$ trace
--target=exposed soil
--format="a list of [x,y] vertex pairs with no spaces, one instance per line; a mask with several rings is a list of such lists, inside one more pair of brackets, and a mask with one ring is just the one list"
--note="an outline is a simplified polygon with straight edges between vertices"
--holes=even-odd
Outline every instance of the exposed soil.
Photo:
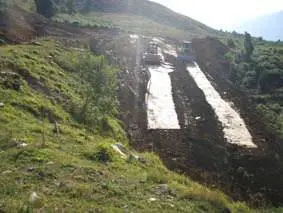
[[261,151],[265,151],[271,149],[274,151],[282,152],[280,145],[283,149],[283,141],[268,131],[263,123],[261,116],[257,114],[255,110],[255,106],[247,96],[244,91],[242,91],[234,86],[232,82],[229,81],[228,77],[228,72],[230,68],[230,63],[225,59],[224,55],[228,52],[228,48],[216,39],[212,38],[208,38],[206,39],[195,39],[193,43],[197,56],[197,61],[200,67],[205,73],[209,78],[215,88],[219,93],[222,97],[222,98],[232,102],[239,111],[240,115],[244,119],[247,126],[253,137],[255,143],[260,146]]
[[12,10],[8,9],[0,12],[0,37],[4,38],[6,41],[15,43],[27,41],[43,35],[47,24],[47,20],[36,14],[30,13],[21,8],[20,8],[16,6]]
[[[168,56],[166,60],[176,65],[175,72],[170,73],[172,84],[172,91],[181,128],[180,130],[147,130],[146,109],[144,103],[144,98],[146,91],[146,86],[148,78],[145,71],[138,71],[138,90],[132,93],[132,86],[125,86],[123,91],[118,92],[123,101],[121,107],[122,111],[127,110],[128,114],[125,114],[123,121],[127,124],[129,134],[131,137],[132,146],[141,151],[156,151],[169,169],[186,174],[195,180],[213,186],[220,188],[235,199],[248,201],[252,206],[261,206],[271,202],[274,204],[279,204],[283,202],[282,175],[282,166],[280,162],[280,151],[273,148],[278,146],[270,145],[274,140],[274,136],[267,132],[259,117],[255,114],[253,106],[249,101],[243,92],[234,87],[223,77],[218,77],[219,73],[211,71],[205,67],[203,61],[198,61],[209,79],[224,99],[229,100],[234,102],[236,107],[247,124],[256,144],[259,146],[259,149],[248,149],[229,144],[225,141],[221,125],[216,118],[212,108],[206,101],[203,93],[197,86],[186,70],[184,64],[177,64],[173,57]],[[221,58],[225,50],[225,46],[211,47],[208,44],[207,55],[203,56],[211,67],[216,67],[216,70],[228,68],[223,65],[230,65]],[[201,48],[195,42],[197,54],[202,54]],[[129,94],[140,94],[135,97]],[[131,81],[137,81],[133,76]],[[202,55],[198,55],[198,58],[202,58]],[[208,52],[210,47],[212,52]],[[220,62],[216,58],[220,57]],[[134,99],[136,104],[132,104]],[[127,80],[125,85],[129,84]]]
[[198,63],[207,76],[209,76],[214,86],[224,99],[233,102],[235,106],[239,111],[253,137],[254,142],[259,146],[259,149],[253,150],[246,150],[239,147],[228,147],[230,167],[226,173],[234,185],[232,190],[239,190],[245,199],[249,199],[259,201],[265,198],[275,204],[283,203],[283,187],[282,183],[283,179],[283,166],[281,160],[283,156],[282,153],[282,148],[283,142],[275,135],[268,131],[263,123],[262,118],[255,112],[255,107],[244,92],[234,86],[227,78],[227,74],[230,67],[229,62],[225,60],[224,55],[228,50],[222,43],[215,39],[211,38],[206,39],[196,39],[193,43],[196,51]]

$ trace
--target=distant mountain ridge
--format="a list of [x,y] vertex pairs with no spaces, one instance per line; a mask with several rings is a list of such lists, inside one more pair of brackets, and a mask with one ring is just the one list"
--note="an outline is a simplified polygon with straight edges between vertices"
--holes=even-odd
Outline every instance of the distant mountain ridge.
[[275,13],[259,17],[253,20],[242,24],[237,27],[237,25],[235,30],[238,31],[242,32],[246,31],[257,37],[262,37],[267,40],[271,40],[275,41],[280,40],[278,39],[283,40],[283,24],[282,26],[283,20],[283,9],[282,11]]
[[[164,6],[160,4],[146,0],[74,0],[74,5],[77,11],[82,13],[95,11],[93,12],[118,13],[126,13],[140,16],[145,17],[151,20],[160,24],[165,25],[186,31],[190,31],[193,34],[206,36],[207,35],[216,36],[220,34],[220,32],[199,22],[188,17],[175,12]],[[65,12],[67,3],[71,0],[54,0],[54,1],[61,12]]]

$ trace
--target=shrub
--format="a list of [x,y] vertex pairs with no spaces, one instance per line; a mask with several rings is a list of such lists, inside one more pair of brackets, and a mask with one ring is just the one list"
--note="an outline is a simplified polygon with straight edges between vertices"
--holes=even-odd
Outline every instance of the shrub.
[[272,110],[268,107],[262,104],[259,104],[256,109],[262,116],[264,122],[270,131],[271,130],[273,132],[280,133],[280,130],[282,127],[279,121],[278,115]]
[[46,17],[47,18],[48,18],[52,17],[55,13],[55,9],[54,4],[52,0],[35,0],[36,5],[36,9],[38,13]]
[[69,111],[77,121],[86,125],[90,129],[97,129],[101,130],[109,116],[116,115],[116,75],[117,71],[106,64],[106,62],[103,56],[95,56],[88,52],[80,53],[69,52],[60,55],[56,57],[56,63],[61,67],[75,73],[79,75],[78,84],[82,85],[82,91],[80,91],[82,95],[83,101],[79,103],[71,103],[69,106]]
[[257,82],[257,76],[255,71],[253,70],[251,71],[249,71],[245,73],[245,76],[242,81],[245,87],[250,88],[256,88]]
[[261,73],[259,81],[260,81],[260,86],[261,92],[268,92],[272,91],[278,87],[282,86],[281,84],[281,80],[280,80],[283,75],[283,71],[282,73],[281,70],[277,69],[274,69],[270,70],[265,70],[265,71]]
[[230,62],[232,63],[234,61],[234,57],[232,53],[231,52],[227,52],[229,53],[225,54],[225,58]]
[[281,105],[277,103],[270,105],[270,108],[275,112],[278,114],[280,114],[282,112],[283,108],[283,107],[279,106]]
[[87,152],[89,153],[85,153],[85,156],[90,160],[105,163],[109,162],[113,162],[114,160],[114,156],[115,154],[113,149],[109,144],[101,143],[99,144],[98,144],[93,153]]
[[108,66],[106,65],[104,57],[96,57],[88,55],[82,58],[81,58],[79,66],[80,74],[83,80],[87,85],[85,88],[84,94],[85,99],[81,109],[80,115],[83,122],[88,126],[92,128],[101,128],[103,121],[108,116],[115,114],[116,110],[116,71]]
[[235,44],[233,40],[234,39],[229,38],[227,41],[227,43],[228,47],[233,48],[235,48]]

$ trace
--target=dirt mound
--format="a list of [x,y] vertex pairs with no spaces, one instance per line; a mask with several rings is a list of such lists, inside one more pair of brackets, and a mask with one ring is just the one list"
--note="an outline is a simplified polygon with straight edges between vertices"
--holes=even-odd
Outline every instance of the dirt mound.
[[13,6],[12,8],[10,7],[0,12],[0,37],[9,42],[16,43],[27,41],[35,38],[35,37],[44,35],[45,30],[44,30],[47,23],[47,20],[41,16],[35,13],[29,12],[17,6]]
[[223,44],[218,40],[216,38],[208,37],[204,39],[193,39],[194,48],[199,52],[202,52],[202,58],[203,60],[207,60],[209,58],[215,58],[219,59],[219,55],[223,55],[229,51],[229,49]]

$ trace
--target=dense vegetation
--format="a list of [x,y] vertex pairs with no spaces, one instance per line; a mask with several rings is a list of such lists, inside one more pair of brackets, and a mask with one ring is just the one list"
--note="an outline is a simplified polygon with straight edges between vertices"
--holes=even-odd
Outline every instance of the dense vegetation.
[[283,63],[283,43],[279,41],[277,42],[268,42],[261,39],[263,38],[252,39],[250,35],[247,33],[243,36],[233,39],[228,39],[227,44],[230,48],[230,52],[225,56],[231,61],[233,65],[230,70],[229,75],[230,79],[237,85],[244,89],[253,99],[257,105],[257,109],[262,115],[270,130],[274,131],[283,138]]

